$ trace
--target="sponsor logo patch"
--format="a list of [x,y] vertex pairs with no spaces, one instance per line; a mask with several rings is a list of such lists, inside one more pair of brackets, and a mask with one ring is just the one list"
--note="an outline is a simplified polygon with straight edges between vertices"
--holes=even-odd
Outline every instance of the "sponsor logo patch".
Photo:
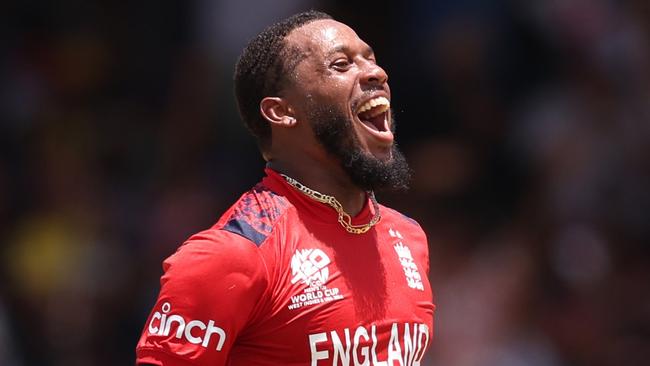
[[205,348],[209,347],[212,336],[217,334],[217,338],[215,347],[217,351],[221,350],[224,344],[226,337],[226,333],[222,328],[215,326],[215,320],[209,320],[207,324],[199,320],[186,320],[183,316],[171,313],[171,304],[168,302],[164,302],[161,307],[161,311],[155,311],[148,325],[148,332],[150,336],[169,336],[170,333],[174,334],[175,338],[194,344],[200,345]]

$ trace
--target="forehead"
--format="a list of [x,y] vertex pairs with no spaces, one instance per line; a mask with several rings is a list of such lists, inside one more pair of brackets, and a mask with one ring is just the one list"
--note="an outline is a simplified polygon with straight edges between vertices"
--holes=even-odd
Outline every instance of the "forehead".
[[362,47],[367,49],[368,45],[360,39],[354,30],[347,25],[334,20],[326,19],[311,22],[293,30],[286,38],[289,45],[310,53],[326,53],[334,49]]

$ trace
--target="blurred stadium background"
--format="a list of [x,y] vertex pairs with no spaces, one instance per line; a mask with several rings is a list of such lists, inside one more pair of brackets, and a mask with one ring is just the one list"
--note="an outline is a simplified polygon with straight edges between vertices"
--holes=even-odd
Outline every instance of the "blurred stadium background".
[[425,364],[433,366],[554,366],[647,365],[650,359],[650,4],[647,0],[480,0],[342,1],[327,0],[141,1],[22,0],[3,5],[0,73],[0,365],[132,365],[134,347],[157,292],[162,260],[192,233],[210,226],[230,203],[262,176],[263,161],[236,115],[231,77],[235,59],[249,37],[280,17],[309,8],[322,9],[354,27],[373,47],[390,75],[400,143],[417,174],[409,194],[379,196],[381,200],[420,220],[430,239],[431,279],[437,296],[436,337]]

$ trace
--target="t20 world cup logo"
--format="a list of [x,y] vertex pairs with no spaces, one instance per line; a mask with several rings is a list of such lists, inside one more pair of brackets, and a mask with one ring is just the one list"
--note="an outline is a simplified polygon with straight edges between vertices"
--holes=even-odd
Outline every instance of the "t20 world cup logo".
[[310,287],[316,287],[324,285],[328,281],[329,273],[328,266],[331,262],[328,256],[321,249],[304,249],[296,251],[291,260],[292,275],[293,277],[291,281],[292,284],[302,281]]

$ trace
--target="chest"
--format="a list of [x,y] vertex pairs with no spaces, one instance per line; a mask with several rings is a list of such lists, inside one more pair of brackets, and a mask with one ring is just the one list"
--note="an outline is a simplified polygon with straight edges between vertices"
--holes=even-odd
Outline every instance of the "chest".
[[[295,321],[300,320],[308,328],[320,329],[324,326],[341,327],[352,324],[369,323],[390,319],[411,318],[418,313],[420,303],[432,299],[426,275],[426,254],[419,249],[427,243],[409,242],[402,237],[386,235],[375,235],[370,238],[358,237],[325,235],[320,238],[312,233],[298,237],[283,257],[279,271],[275,297],[277,313]],[[310,315],[301,316],[303,312]]]
[[401,359],[410,355],[403,350],[410,347],[411,356],[420,337],[420,348],[425,347],[431,333],[433,314],[432,294],[427,277],[427,249],[423,237],[405,235],[393,227],[381,226],[377,230],[364,236],[354,236],[333,232],[331,228],[311,227],[307,230],[293,230],[284,239],[282,250],[276,254],[272,276],[275,280],[272,289],[272,298],[268,316],[257,328],[256,343],[262,343],[281,352],[283,347],[294,360],[307,361],[316,359],[331,360],[335,352],[342,358],[357,351],[357,357],[366,346],[368,357],[388,359],[391,340],[401,351]]

